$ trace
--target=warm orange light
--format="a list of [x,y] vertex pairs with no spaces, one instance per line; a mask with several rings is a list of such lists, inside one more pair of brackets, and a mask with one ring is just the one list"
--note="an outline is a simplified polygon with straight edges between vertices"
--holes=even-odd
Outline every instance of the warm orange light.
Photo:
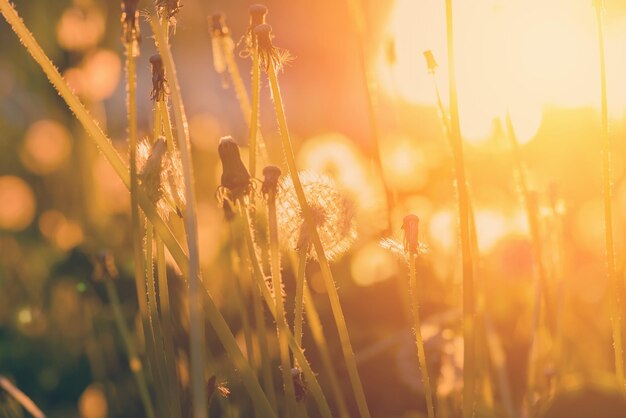
[[70,135],[66,128],[60,123],[50,120],[41,120],[31,125],[28,130],[24,139],[21,155],[21,159],[25,166],[32,172],[38,174],[48,174],[58,169],[66,162],[70,155],[71,151],[71,142]]
[[32,190],[28,184],[20,178],[13,176],[0,176],[0,230],[4,229],[16,231],[22,230],[29,226],[33,219],[35,212],[35,197]]
[[[585,0],[518,0],[498,3],[488,0],[477,0],[470,2],[456,2],[454,14],[457,76],[461,124],[464,136],[468,141],[479,142],[488,138],[493,128],[493,121],[510,111],[521,141],[526,142],[534,137],[540,124],[542,108],[547,105],[566,106],[599,106],[599,75],[596,26],[592,2]],[[448,98],[446,36],[444,2],[417,2],[410,0],[397,0],[388,24],[389,37],[395,40],[397,60],[391,67],[384,57],[384,47],[380,54],[379,65],[383,85],[392,94],[397,93],[410,102],[422,104],[435,104],[435,93],[422,53],[431,49],[440,65],[436,77],[444,103]],[[606,20],[607,73],[609,86],[609,109],[612,114],[621,116],[626,109],[626,52],[623,47],[623,34],[626,29],[626,21]]]

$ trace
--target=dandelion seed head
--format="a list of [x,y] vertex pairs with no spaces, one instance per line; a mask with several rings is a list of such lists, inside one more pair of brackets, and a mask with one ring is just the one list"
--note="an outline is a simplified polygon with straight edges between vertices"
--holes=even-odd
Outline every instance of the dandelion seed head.
[[231,136],[227,136],[220,139],[218,147],[218,152],[222,163],[223,169],[221,180],[221,186],[229,192],[230,196],[233,200],[249,193],[251,178],[247,169],[241,159],[239,148]]
[[171,24],[175,24],[176,20],[175,21],[176,16],[179,12],[182,7],[181,0],[156,0],[157,11],[160,17],[169,19]]
[[[303,171],[299,175],[312,216],[312,221],[316,227],[326,255],[329,260],[335,260],[347,252],[356,239],[355,205],[352,199],[344,192],[339,189],[330,177],[311,172]],[[303,216],[291,176],[286,176],[281,180],[277,200],[277,215],[283,242],[290,248],[296,250],[308,248],[310,258],[315,258],[316,254],[311,245],[312,241],[308,226]]]
[[292,60],[291,54],[287,50],[275,47],[272,42],[271,31],[272,33],[272,27],[268,24],[264,23],[256,26],[253,33],[257,35],[260,64],[267,71],[270,65],[274,65],[277,71],[281,69]]

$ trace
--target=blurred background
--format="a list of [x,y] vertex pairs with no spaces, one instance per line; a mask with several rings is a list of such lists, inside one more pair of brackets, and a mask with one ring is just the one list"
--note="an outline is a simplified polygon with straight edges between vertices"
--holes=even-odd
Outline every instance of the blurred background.
[[[589,0],[456,0],[455,15],[460,112],[470,190],[474,205],[479,248],[478,281],[491,354],[498,353],[493,369],[505,380],[480,402],[492,416],[506,416],[505,397],[517,408],[522,404],[530,373],[543,394],[555,388],[554,370],[559,369],[560,381],[609,381],[612,359],[604,251],[604,228],[600,164],[599,69],[594,11]],[[462,361],[460,329],[461,278],[452,159],[437,107],[436,85],[446,108],[448,95],[444,2],[431,0],[361,1],[365,27],[362,37],[355,28],[353,1],[266,1],[276,46],[289,50],[293,57],[279,78],[299,168],[328,173],[358,205],[359,240],[333,266],[370,406],[375,417],[419,417],[424,408],[411,324],[403,302],[407,270],[403,262],[378,244],[388,234],[399,237],[402,216],[413,212],[421,218],[421,240],[431,248],[418,265],[427,353],[443,410],[458,409]],[[141,406],[102,283],[93,282],[93,255],[105,249],[114,252],[122,276],[116,284],[130,325],[137,313],[129,223],[130,195],[3,19],[0,25],[0,373],[13,379],[50,417],[141,417]],[[221,171],[217,155],[218,138],[231,134],[246,153],[247,126],[231,86],[213,68],[208,15],[221,11],[236,43],[247,31],[249,2],[184,0],[172,44],[189,122],[197,186],[201,260],[213,294],[227,316],[234,315],[221,290],[228,281],[228,227],[214,197]],[[15,1],[16,8],[37,39],[122,155],[126,156],[126,111],[119,3],[105,0]],[[559,365],[547,359],[530,372],[527,367],[536,291],[528,227],[516,188],[511,150],[505,134],[504,116],[508,110],[519,138],[533,188],[537,193],[550,276],[559,311]],[[615,226],[619,274],[624,277],[626,214],[626,6],[622,0],[606,0],[606,30],[610,131],[613,147]],[[149,56],[156,52],[148,27],[142,19],[143,37],[138,61],[139,129],[146,136],[153,129]],[[267,81],[262,82],[261,127],[273,164],[284,163]],[[322,282],[315,263],[307,271],[337,364],[343,364]],[[234,370],[218,366],[245,412],[245,395]],[[548,358],[557,343],[545,335],[534,355]],[[181,301],[181,361],[185,360],[186,311]],[[431,76],[422,55],[431,49],[440,66]],[[392,229],[388,230],[383,184],[390,188]],[[367,103],[370,88],[379,141],[376,145]],[[250,59],[237,58],[249,89]],[[224,355],[215,340],[210,345],[217,365]],[[285,265],[287,293],[293,287],[293,272]],[[375,163],[377,146],[380,150],[384,184]],[[344,366],[337,366],[341,380],[347,382]],[[141,1],[141,7],[153,9],[151,2]],[[319,359],[311,352],[314,370]],[[0,393],[0,405],[10,401]]]

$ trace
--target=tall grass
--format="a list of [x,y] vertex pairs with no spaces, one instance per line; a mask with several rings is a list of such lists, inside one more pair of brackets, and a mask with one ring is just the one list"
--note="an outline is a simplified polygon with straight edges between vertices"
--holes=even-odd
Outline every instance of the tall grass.
[[470,205],[467,184],[462,140],[459,117],[455,67],[454,31],[453,20],[453,7],[452,0],[446,0],[446,21],[448,65],[450,99],[449,103],[450,113],[450,137],[454,160],[459,211],[459,218],[463,273],[463,334],[464,338],[463,397],[463,418],[470,418],[474,415],[475,379],[476,372],[475,367],[475,314],[474,263],[472,256],[470,225]]

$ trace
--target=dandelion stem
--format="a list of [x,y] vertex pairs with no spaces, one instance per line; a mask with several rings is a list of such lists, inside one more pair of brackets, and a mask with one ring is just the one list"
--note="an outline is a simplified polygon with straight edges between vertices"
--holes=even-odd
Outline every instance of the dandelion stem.
[[[141,320],[141,325],[145,338],[147,353],[153,367],[158,371],[158,364],[155,347],[153,330],[151,326],[151,318],[146,299],[146,281],[143,249],[142,242],[143,233],[142,231],[138,200],[138,194],[139,188],[137,170],[137,125],[136,94],[135,41],[131,39],[125,44],[126,54],[127,88],[128,121],[129,145],[130,177],[131,211],[131,225],[134,261],[134,275]],[[163,382],[154,370],[153,376],[156,387],[160,388]],[[131,361],[131,368],[135,367]]]
[[610,142],[608,120],[607,87],[603,19],[603,1],[597,0],[595,1],[598,36],[599,55],[601,86],[601,122],[602,171],[604,204],[605,233],[607,264],[609,285],[612,289],[611,302],[611,317],[616,376],[621,386],[626,389],[626,381],[624,373],[621,321],[622,304],[621,299],[622,285],[616,273],[616,267],[614,241],[613,220],[612,193]]
[[32,400],[11,382],[10,380],[3,376],[0,376],[0,387],[14,398],[25,409],[35,418],[45,418],[45,415]]
[[309,207],[305,196],[303,187],[298,174],[293,150],[290,139],[275,67],[272,62],[268,67],[268,75],[277,117],[279,123],[284,152],[286,156],[287,163],[293,182],[295,191],[303,213],[305,221],[309,228],[315,250],[318,256],[321,272],[323,276],[340,338],[343,353],[352,387],[361,418],[370,418],[370,416],[352,347],[347,326],[331,270],[327,259]]
[[[323,393],[316,376],[307,360],[301,347],[296,341],[294,335],[290,332],[288,327],[280,321],[276,321],[278,326],[281,327],[280,331],[284,333],[287,337],[292,354],[304,373],[312,393],[322,417],[327,418],[331,418],[332,415],[326,399]],[[277,315],[275,307],[274,299],[269,290],[261,269],[259,260],[255,252],[250,254],[252,258],[251,260],[253,273],[257,286],[261,289],[261,293],[270,312],[275,320],[277,319]],[[250,226],[249,214],[245,209],[245,204],[239,200],[238,203],[239,209],[245,224],[244,230],[247,231],[245,234],[246,241],[250,246],[253,242]]]
[[194,418],[206,418],[208,401],[205,388],[204,367],[205,338],[203,320],[203,301],[200,289],[200,269],[198,245],[196,206],[193,177],[193,171],[188,126],[174,64],[170,49],[165,35],[156,17],[151,16],[151,24],[164,65],[171,92],[173,104],[173,111],[176,122],[178,144],[180,150],[185,189],[185,229],[189,254],[189,287],[188,291],[189,299],[191,370],[192,405]]
[[410,252],[409,257],[409,281],[412,298],[412,308],[414,320],[416,342],[418,354],[418,358],[424,386],[428,417],[430,418],[434,418],[435,415],[432,390],[429,377],[426,359],[423,338],[421,332],[421,323],[419,311],[419,296],[418,291],[415,265],[416,261],[416,254]]
[[115,286],[111,278],[105,279],[105,286],[108,298],[113,312],[116,325],[122,337],[128,357],[129,365],[139,389],[139,392],[145,411],[147,418],[155,418],[155,415],[146,380],[143,367],[135,346],[132,335],[128,328],[122,312],[120,303]]
[[[297,402],[295,392],[293,379],[291,373],[291,366],[287,336],[281,330],[288,329],[285,313],[282,291],[282,285],[280,263],[280,254],[277,219],[276,212],[276,189],[269,190],[267,200],[269,233],[270,247],[270,263],[276,311],[276,323],[281,323],[281,326],[277,326],[281,364],[287,407],[287,416],[296,416],[297,412]],[[295,333],[296,343],[301,347],[301,342]]]
[[165,353],[168,379],[171,384],[169,396],[173,411],[173,418],[181,418],[181,399],[178,372],[176,367],[177,361],[174,346],[173,330],[169,294],[169,288],[167,280],[167,273],[164,244],[158,235],[155,234],[155,239],[157,266],[157,274],[159,289],[158,295],[160,304],[160,314],[163,333],[163,342]]
[[253,178],[256,177],[257,146],[257,134],[259,130],[259,112],[260,90],[260,64],[258,43],[256,35],[252,33],[253,39],[252,64],[252,89],[251,94],[252,98],[251,107],[251,112],[249,121],[249,168],[250,174]]
[[463,271],[463,333],[464,337],[463,400],[463,418],[471,418],[474,414],[475,382],[475,342],[474,331],[476,314],[474,290],[473,265],[470,230],[470,206],[466,180],[464,158],[458,108],[458,99],[456,86],[454,40],[452,0],[446,0],[447,51],[449,68],[450,112],[451,143],[455,164],[455,169],[459,207],[459,216]]
[[555,327],[555,318],[548,280],[548,275],[544,260],[543,241],[541,235],[540,223],[536,197],[531,193],[519,144],[515,133],[510,114],[506,114],[507,135],[509,139],[513,155],[515,169],[517,176],[519,190],[522,196],[533,244],[533,250],[539,283],[540,290],[543,295],[543,299],[545,307],[548,325],[552,331]]
[[304,295],[305,279],[308,249],[308,244],[298,250],[298,270],[296,280],[295,313],[294,311],[294,335],[299,345],[302,343],[303,327],[304,299]]

